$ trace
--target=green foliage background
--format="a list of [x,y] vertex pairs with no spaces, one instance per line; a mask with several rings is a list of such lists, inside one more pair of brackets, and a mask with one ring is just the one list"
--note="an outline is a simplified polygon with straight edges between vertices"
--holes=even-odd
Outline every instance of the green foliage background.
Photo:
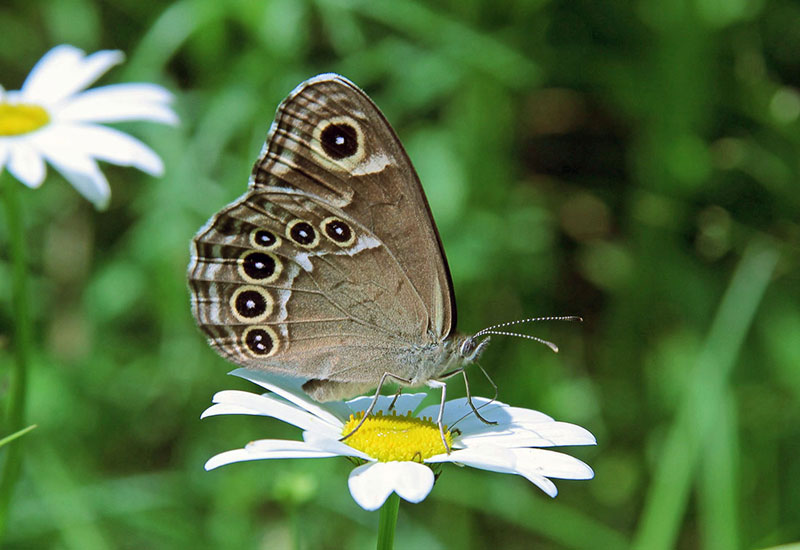
[[[368,548],[374,545],[378,515],[360,510],[346,490],[346,460],[295,460],[237,464],[206,474],[201,465],[212,455],[262,437],[299,437],[297,430],[267,419],[232,417],[198,420],[216,390],[254,387],[224,374],[232,368],[212,352],[192,322],[185,279],[189,239],[210,215],[242,193],[278,102],[299,82],[319,72],[339,71],[368,91],[396,128],[420,174],[449,258],[458,297],[460,329],[472,332],[492,323],[534,315],[580,314],[584,324],[537,324],[530,331],[560,344],[561,354],[519,339],[496,338],[481,362],[499,384],[501,400],[586,426],[598,437],[598,447],[569,450],[596,469],[594,481],[559,481],[560,496],[553,501],[521,478],[447,466],[426,502],[401,505],[396,548],[759,548],[800,540],[800,280],[798,266],[800,235],[800,4],[791,0],[724,0],[554,1],[184,0],[172,4],[129,0],[10,0],[0,5],[0,83],[16,90],[35,61],[52,46],[66,41],[90,51],[118,47],[129,59],[101,82],[159,81],[176,93],[182,126],[123,125],[162,154],[168,173],[159,180],[126,168],[106,167],[113,191],[111,209],[99,214],[52,171],[43,189],[22,193],[31,265],[37,348],[27,414],[40,428],[27,435],[24,471],[13,505],[6,548]],[[13,348],[5,225],[0,223],[0,362],[4,379]],[[473,374],[476,394],[491,395],[487,382]]]

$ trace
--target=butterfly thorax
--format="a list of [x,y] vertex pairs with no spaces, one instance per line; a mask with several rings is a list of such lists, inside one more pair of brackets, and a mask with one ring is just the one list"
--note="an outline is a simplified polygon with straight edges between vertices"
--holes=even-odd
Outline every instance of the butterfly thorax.
[[414,376],[407,377],[413,382],[409,386],[415,387],[424,385],[430,380],[446,376],[450,373],[462,369],[479,358],[489,341],[488,337],[478,340],[473,336],[460,333],[456,333],[439,342],[423,346],[413,346],[409,357],[414,363],[410,365]]

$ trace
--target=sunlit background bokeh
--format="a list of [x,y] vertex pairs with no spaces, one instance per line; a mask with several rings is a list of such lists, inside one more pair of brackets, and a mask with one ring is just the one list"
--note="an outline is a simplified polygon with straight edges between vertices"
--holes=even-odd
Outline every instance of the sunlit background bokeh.
[[[299,438],[298,430],[264,418],[226,417],[198,420],[216,390],[254,388],[226,374],[232,368],[209,348],[192,320],[185,276],[190,238],[209,216],[242,193],[278,102],[300,81],[321,72],[340,72],[364,88],[391,121],[420,174],[447,253],[458,298],[461,331],[528,316],[578,314],[585,323],[537,324],[526,329],[559,345],[560,353],[521,339],[495,337],[481,362],[499,386],[499,400],[585,426],[598,437],[597,447],[569,449],[597,472],[593,481],[556,481],[561,494],[553,501],[522,478],[446,466],[429,499],[418,505],[401,503],[396,548],[710,548],[763,548],[800,540],[800,195],[800,4],[791,0],[490,1],[250,0],[184,0],[173,4],[127,0],[10,0],[0,5],[0,83],[17,89],[36,60],[55,44],[69,43],[87,50],[122,49],[129,57],[100,82],[153,81],[175,91],[181,126],[117,125],[147,141],[165,160],[166,176],[155,180],[129,168],[105,167],[112,189],[111,207],[100,214],[52,170],[43,188],[21,193],[31,263],[36,351],[26,416],[40,427],[26,436],[24,472],[14,498],[6,548],[127,548],[374,548],[378,514],[359,509],[346,490],[350,464],[344,459],[274,461],[234,464],[206,474],[202,465],[212,455],[261,437]],[[4,381],[13,348],[6,226],[0,222],[0,372]],[[471,377],[474,394],[491,396],[491,385],[476,370]],[[450,395],[463,395],[463,383],[450,383]]]

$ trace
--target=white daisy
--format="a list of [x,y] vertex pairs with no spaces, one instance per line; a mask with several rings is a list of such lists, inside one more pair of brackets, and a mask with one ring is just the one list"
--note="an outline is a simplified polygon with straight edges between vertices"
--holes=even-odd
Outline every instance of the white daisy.
[[6,166],[11,174],[27,186],[35,188],[41,185],[46,175],[45,160],[65,177],[78,191],[99,208],[106,207],[110,197],[109,185],[96,160],[137,168],[157,177],[163,173],[163,164],[158,155],[142,142],[124,133],[96,123],[142,120],[171,124],[177,123],[177,116],[169,106],[173,96],[161,86],[147,83],[116,84],[82,91],[124,58],[123,52],[104,50],[87,56],[82,50],[68,45],[60,45],[47,52],[33,68],[19,91],[5,91],[0,85],[0,175]]
[[589,479],[593,477],[592,469],[581,461],[568,455],[540,448],[568,445],[591,445],[596,443],[594,436],[582,427],[557,421],[538,411],[513,407],[483,398],[472,398],[482,415],[498,424],[488,426],[474,416],[465,398],[446,402],[443,421],[450,429],[445,433],[453,452],[447,454],[434,418],[438,415],[439,404],[426,407],[414,414],[426,394],[401,394],[390,412],[391,396],[381,396],[374,411],[357,432],[344,441],[338,440],[353,429],[373,397],[359,397],[347,402],[319,403],[310,399],[300,388],[301,382],[261,372],[238,369],[230,373],[255,383],[271,391],[262,395],[236,390],[220,391],[213,397],[214,404],[203,413],[202,417],[230,414],[244,414],[274,417],[303,429],[303,441],[281,440],[255,440],[242,448],[221,453],[209,459],[205,465],[206,470],[239,461],[282,458],[317,458],[341,456],[349,457],[359,464],[349,475],[349,489],[356,502],[367,510],[378,510],[393,491],[409,502],[420,502],[428,495],[434,484],[434,468],[438,469],[440,463],[451,462],[491,471],[522,475],[553,498],[558,492],[550,478],[573,479]]

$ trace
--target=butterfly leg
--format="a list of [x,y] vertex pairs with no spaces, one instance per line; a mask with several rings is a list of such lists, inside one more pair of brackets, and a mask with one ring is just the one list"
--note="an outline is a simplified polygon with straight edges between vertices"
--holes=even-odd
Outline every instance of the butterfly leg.
[[[439,377],[438,380],[442,381],[450,378],[460,373],[462,374],[464,378],[467,397],[468,402],[472,410],[478,419],[482,421],[483,423],[496,426],[497,422],[488,420],[479,413],[472,400],[470,390],[468,378],[464,368],[460,368],[446,373]],[[497,397],[497,387],[486,371],[480,365],[479,364],[478,366],[487,378],[495,390],[495,394],[491,401],[494,401]]]
[[[381,394],[382,387],[389,377],[402,384],[411,384],[411,380],[406,379],[388,372],[385,372],[382,376],[380,380],[374,397],[361,419],[354,429],[339,439],[339,441],[343,441],[351,436],[363,425],[367,418],[373,411]],[[399,390],[391,404],[393,405],[400,393]]]
[[[469,385],[468,378],[465,370],[463,368],[461,371],[464,377],[467,400],[472,410],[478,419],[484,423],[490,425],[495,425],[498,423],[495,421],[490,421],[485,418],[479,413],[477,408],[474,406],[471,395]],[[489,380],[494,385],[493,381]],[[494,390],[497,390],[496,385]]]
[[442,422],[446,398],[446,383],[439,380],[430,380],[425,384],[429,387],[434,388],[441,388],[442,392],[439,412],[437,420],[437,424],[440,432],[441,438],[447,453],[450,455],[451,449],[448,443],[447,443],[444,431],[443,422]]
[[402,386],[398,386],[398,388],[395,394],[393,399],[388,408],[388,410],[393,410],[396,402],[400,395],[402,391]]

